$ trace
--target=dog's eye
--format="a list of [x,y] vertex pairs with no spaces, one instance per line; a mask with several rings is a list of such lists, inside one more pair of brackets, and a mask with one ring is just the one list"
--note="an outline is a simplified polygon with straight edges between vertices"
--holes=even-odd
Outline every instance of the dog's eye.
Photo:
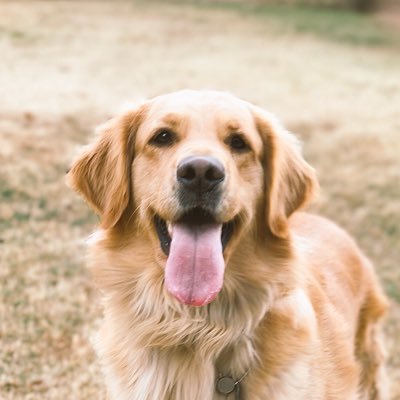
[[233,134],[227,138],[226,143],[230,146],[233,151],[238,152],[245,152],[250,150],[249,146],[241,134]]
[[156,132],[156,133],[150,141],[149,143],[154,146],[161,147],[166,147],[170,146],[175,142],[176,138],[176,134],[168,129],[160,129],[160,130]]

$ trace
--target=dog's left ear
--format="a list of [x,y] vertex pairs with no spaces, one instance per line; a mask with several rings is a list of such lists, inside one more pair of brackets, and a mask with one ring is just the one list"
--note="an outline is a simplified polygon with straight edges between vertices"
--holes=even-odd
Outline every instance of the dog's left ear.
[[144,106],[142,105],[114,118],[99,128],[99,135],[97,139],[73,164],[67,175],[67,184],[73,189],[82,195],[88,203],[101,217],[101,225],[105,229],[115,226],[128,206],[131,194],[131,166],[134,155],[134,138],[144,112]]
[[285,130],[275,118],[264,110],[253,106],[253,111],[257,128],[263,140],[264,146],[264,157],[263,161],[265,180],[265,218],[270,231],[279,238],[287,238],[289,233],[288,228],[288,219],[295,211],[307,205],[313,198],[318,188],[318,184],[314,169],[306,162],[302,156],[299,143],[295,136]]

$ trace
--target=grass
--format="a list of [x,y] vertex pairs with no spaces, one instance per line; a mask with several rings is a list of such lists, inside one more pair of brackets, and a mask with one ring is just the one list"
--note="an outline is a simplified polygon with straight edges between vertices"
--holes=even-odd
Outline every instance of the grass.
[[374,17],[338,10],[334,10],[305,7],[288,7],[284,8],[275,6],[262,9],[262,14],[272,19],[278,20],[280,24],[284,25],[300,33],[310,33],[316,36],[323,38],[353,45],[365,45],[374,46],[388,44],[392,44],[394,40],[394,36],[380,23]]
[[379,46],[386,45],[399,45],[398,32],[387,26],[374,15],[357,13],[339,9],[310,6],[292,5],[284,5],[238,2],[234,3],[218,2],[205,2],[206,7],[214,7],[218,9],[222,9],[235,10],[244,14],[248,14],[256,16],[263,19],[264,23],[269,23],[281,34],[283,32],[305,34],[309,34],[321,38],[351,45]]
[[400,102],[400,55],[390,26],[373,16],[356,16],[337,11],[254,6],[153,2],[56,1],[21,1],[3,3],[0,18],[0,49],[3,72],[0,76],[0,86],[7,95],[0,98],[0,396],[4,400],[35,399],[105,399],[104,384],[89,341],[100,316],[97,299],[84,265],[85,239],[97,224],[97,219],[80,199],[64,186],[64,173],[80,145],[86,143],[95,126],[108,118],[125,102],[185,87],[229,90],[276,113],[285,124],[303,139],[305,156],[316,167],[322,186],[321,197],[314,210],[332,218],[351,232],[374,263],[392,303],[392,310],[386,326],[390,376],[393,383],[393,399],[400,399],[400,268],[400,235],[398,217],[400,206],[399,116]]

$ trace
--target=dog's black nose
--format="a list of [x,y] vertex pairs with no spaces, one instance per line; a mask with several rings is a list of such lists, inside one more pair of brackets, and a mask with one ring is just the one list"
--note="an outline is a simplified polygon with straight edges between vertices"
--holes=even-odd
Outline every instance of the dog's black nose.
[[192,191],[203,192],[210,191],[225,179],[225,171],[223,166],[220,161],[213,157],[203,156],[192,156],[183,159],[179,164],[177,168],[177,179],[185,188]]

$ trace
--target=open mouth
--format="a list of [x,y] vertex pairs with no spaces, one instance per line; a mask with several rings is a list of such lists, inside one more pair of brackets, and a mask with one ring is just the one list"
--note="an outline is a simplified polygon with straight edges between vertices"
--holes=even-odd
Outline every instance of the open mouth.
[[[188,225],[189,226],[198,227],[216,224],[215,218],[207,211],[201,208],[193,208],[182,216],[177,222]],[[173,224],[164,220],[157,215],[154,218],[154,222],[161,248],[167,257],[169,254],[171,243],[171,236]],[[222,224],[221,234],[220,241],[221,239],[222,249],[224,250],[232,236],[234,229],[234,220],[229,221],[229,222]]]
[[231,238],[234,230],[234,221],[222,224],[218,222],[209,212],[201,208],[196,207],[187,212],[175,222],[167,222],[156,215],[154,222],[162,250],[168,257],[165,269],[165,283],[167,290],[181,302],[185,304],[199,306],[205,305],[213,301],[222,288],[225,265],[223,251]]

